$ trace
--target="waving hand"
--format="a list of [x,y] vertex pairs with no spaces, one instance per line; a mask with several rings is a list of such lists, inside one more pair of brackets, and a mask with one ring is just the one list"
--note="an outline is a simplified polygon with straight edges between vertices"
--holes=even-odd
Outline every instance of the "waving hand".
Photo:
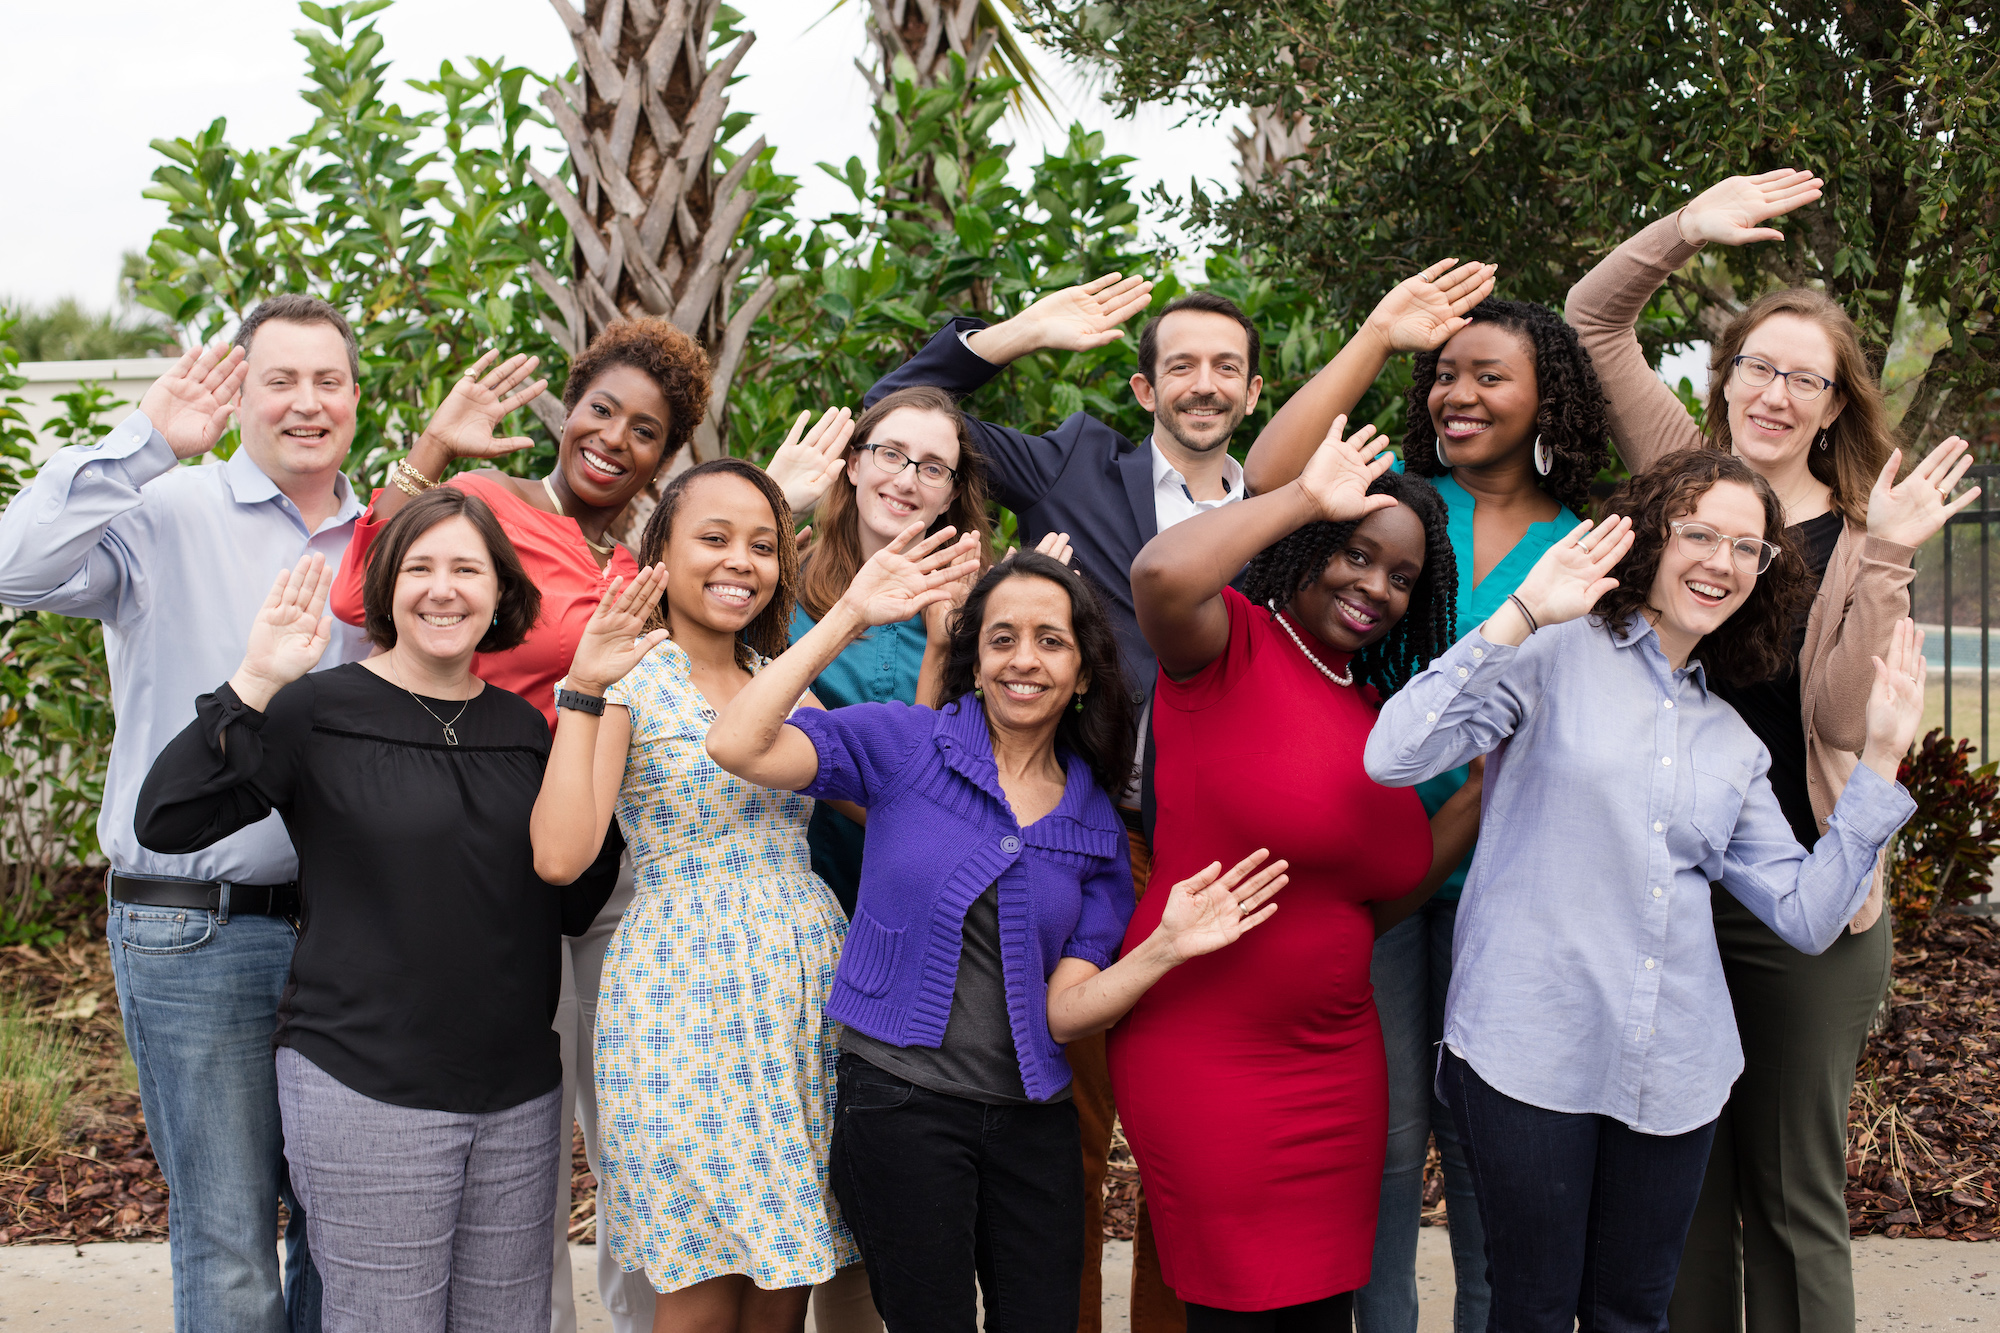
[[251,628],[244,659],[229,683],[244,704],[261,712],[280,689],[306,674],[319,663],[331,639],[332,619],[323,613],[334,579],[323,555],[313,551],[300,560],[295,567],[278,575]]
[[1968,442],[1955,436],[1942,442],[1914,466],[1909,477],[1897,485],[1894,479],[1903,457],[1901,449],[1892,452],[1869,495],[1866,526],[1871,536],[1913,547],[1921,546],[1942,528],[1951,516],[1970,504],[1982,492],[1975,485],[1954,500],[1949,494],[1972,465]]
[[1825,182],[1809,171],[1782,169],[1751,176],[1732,176],[1707,189],[1684,208],[1677,222],[1682,238],[1692,244],[1707,241],[1736,246],[1764,240],[1782,240],[1785,233],[1762,224],[1820,198]]
[[950,527],[920,541],[923,523],[912,523],[898,537],[868,560],[855,575],[841,601],[870,626],[894,623],[910,618],[934,604],[953,600],[955,584],[978,572],[977,534],[969,533],[952,542],[957,530]]
[[650,651],[669,636],[665,628],[642,632],[665,590],[667,567],[658,563],[639,571],[628,587],[621,578],[614,578],[605,589],[582,634],[568,674],[568,686],[586,694],[598,694],[623,677]]
[[1545,552],[1516,590],[1519,597],[1528,605],[1538,625],[1544,628],[1588,614],[1602,596],[1619,585],[1610,572],[1631,548],[1633,537],[1631,519],[1616,515],[1599,529],[1588,519]]
[[489,350],[455,383],[424,429],[423,438],[447,451],[452,459],[491,459],[532,446],[530,437],[498,437],[494,433],[506,416],[540,395],[548,384],[545,378],[522,384],[538,365],[538,358],[519,354],[495,365],[498,351]]
[[1397,352],[1433,351],[1470,322],[1467,314],[1493,291],[1497,266],[1476,261],[1459,268],[1457,260],[1447,257],[1398,284],[1378,304],[1367,320]]
[[1335,417],[1332,427],[1296,482],[1323,520],[1339,522],[1358,519],[1374,511],[1395,506],[1393,496],[1367,494],[1368,486],[1392,467],[1395,457],[1386,451],[1386,442],[1371,425],[1364,426],[1350,438],[1342,438],[1348,419],[1345,415]]
[[240,346],[211,345],[187,350],[143,395],[139,408],[166,440],[179,460],[194,457],[213,448],[227,428],[234,403],[248,370],[245,353]]

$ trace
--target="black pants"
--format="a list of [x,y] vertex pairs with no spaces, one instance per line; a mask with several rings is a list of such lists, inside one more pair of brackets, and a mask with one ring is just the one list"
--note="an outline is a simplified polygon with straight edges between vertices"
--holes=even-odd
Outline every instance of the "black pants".
[[990,1105],[917,1087],[845,1052],[840,1056],[830,1174],[835,1197],[860,1246],[876,1305],[891,1333],[975,1333],[982,1302],[988,1333],[1075,1333],[1082,1266],[1083,1195],[1079,1125],[1072,1104]]
[[1324,1299],[1270,1310],[1241,1312],[1187,1303],[1187,1333],[1353,1333],[1353,1293],[1341,1293]]
[[1491,1087],[1462,1059],[1446,1049],[1438,1081],[1460,1131],[1485,1229],[1492,1299],[1487,1333],[1660,1333],[1664,1328],[1678,1264],[1702,1183],[1715,1125],[1672,1136],[1644,1135],[1607,1116],[1551,1111],[1513,1099]]

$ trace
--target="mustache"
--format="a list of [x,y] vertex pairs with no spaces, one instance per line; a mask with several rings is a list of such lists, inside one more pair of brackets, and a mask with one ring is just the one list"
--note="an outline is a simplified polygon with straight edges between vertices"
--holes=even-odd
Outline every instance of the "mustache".
[[1228,409],[1231,405],[1227,399],[1219,395],[1210,394],[1186,397],[1172,404],[1175,411],[1186,411],[1205,408]]

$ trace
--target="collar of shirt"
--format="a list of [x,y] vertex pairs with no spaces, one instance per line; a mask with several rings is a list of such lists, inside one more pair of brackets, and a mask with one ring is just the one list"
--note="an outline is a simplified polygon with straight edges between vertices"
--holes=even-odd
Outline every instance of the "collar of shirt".
[[1243,466],[1232,456],[1224,455],[1223,478],[1226,493],[1218,500],[1196,500],[1188,490],[1185,478],[1172,464],[1149,435],[1147,445],[1151,453],[1157,526],[1161,531],[1194,515],[1242,499],[1245,492]]
[[[286,507],[296,513],[296,507],[282,492],[273,479],[258,466],[247,449],[239,446],[230,458],[222,464],[224,483],[232,498],[240,504],[258,504],[282,498]],[[334,515],[320,526],[323,531],[349,523],[363,511],[346,474],[337,472],[334,483],[340,503]]]
[[1646,654],[1649,664],[1657,670],[1662,671],[1676,684],[1691,679],[1705,701],[1709,696],[1704,669],[1698,657],[1679,669],[1671,668],[1658,637],[1656,627],[1642,614],[1635,613],[1628,620],[1624,628],[1611,633],[1612,643],[1619,649],[1627,649],[1651,639],[1650,652]]

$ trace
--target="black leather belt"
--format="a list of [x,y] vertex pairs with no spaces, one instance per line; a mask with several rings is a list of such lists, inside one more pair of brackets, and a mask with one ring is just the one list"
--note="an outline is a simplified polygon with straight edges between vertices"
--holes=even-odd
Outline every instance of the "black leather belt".
[[119,902],[136,905],[210,911],[224,918],[240,915],[299,916],[300,898],[296,882],[274,885],[256,885],[144,877],[113,872],[109,876],[111,898]]

